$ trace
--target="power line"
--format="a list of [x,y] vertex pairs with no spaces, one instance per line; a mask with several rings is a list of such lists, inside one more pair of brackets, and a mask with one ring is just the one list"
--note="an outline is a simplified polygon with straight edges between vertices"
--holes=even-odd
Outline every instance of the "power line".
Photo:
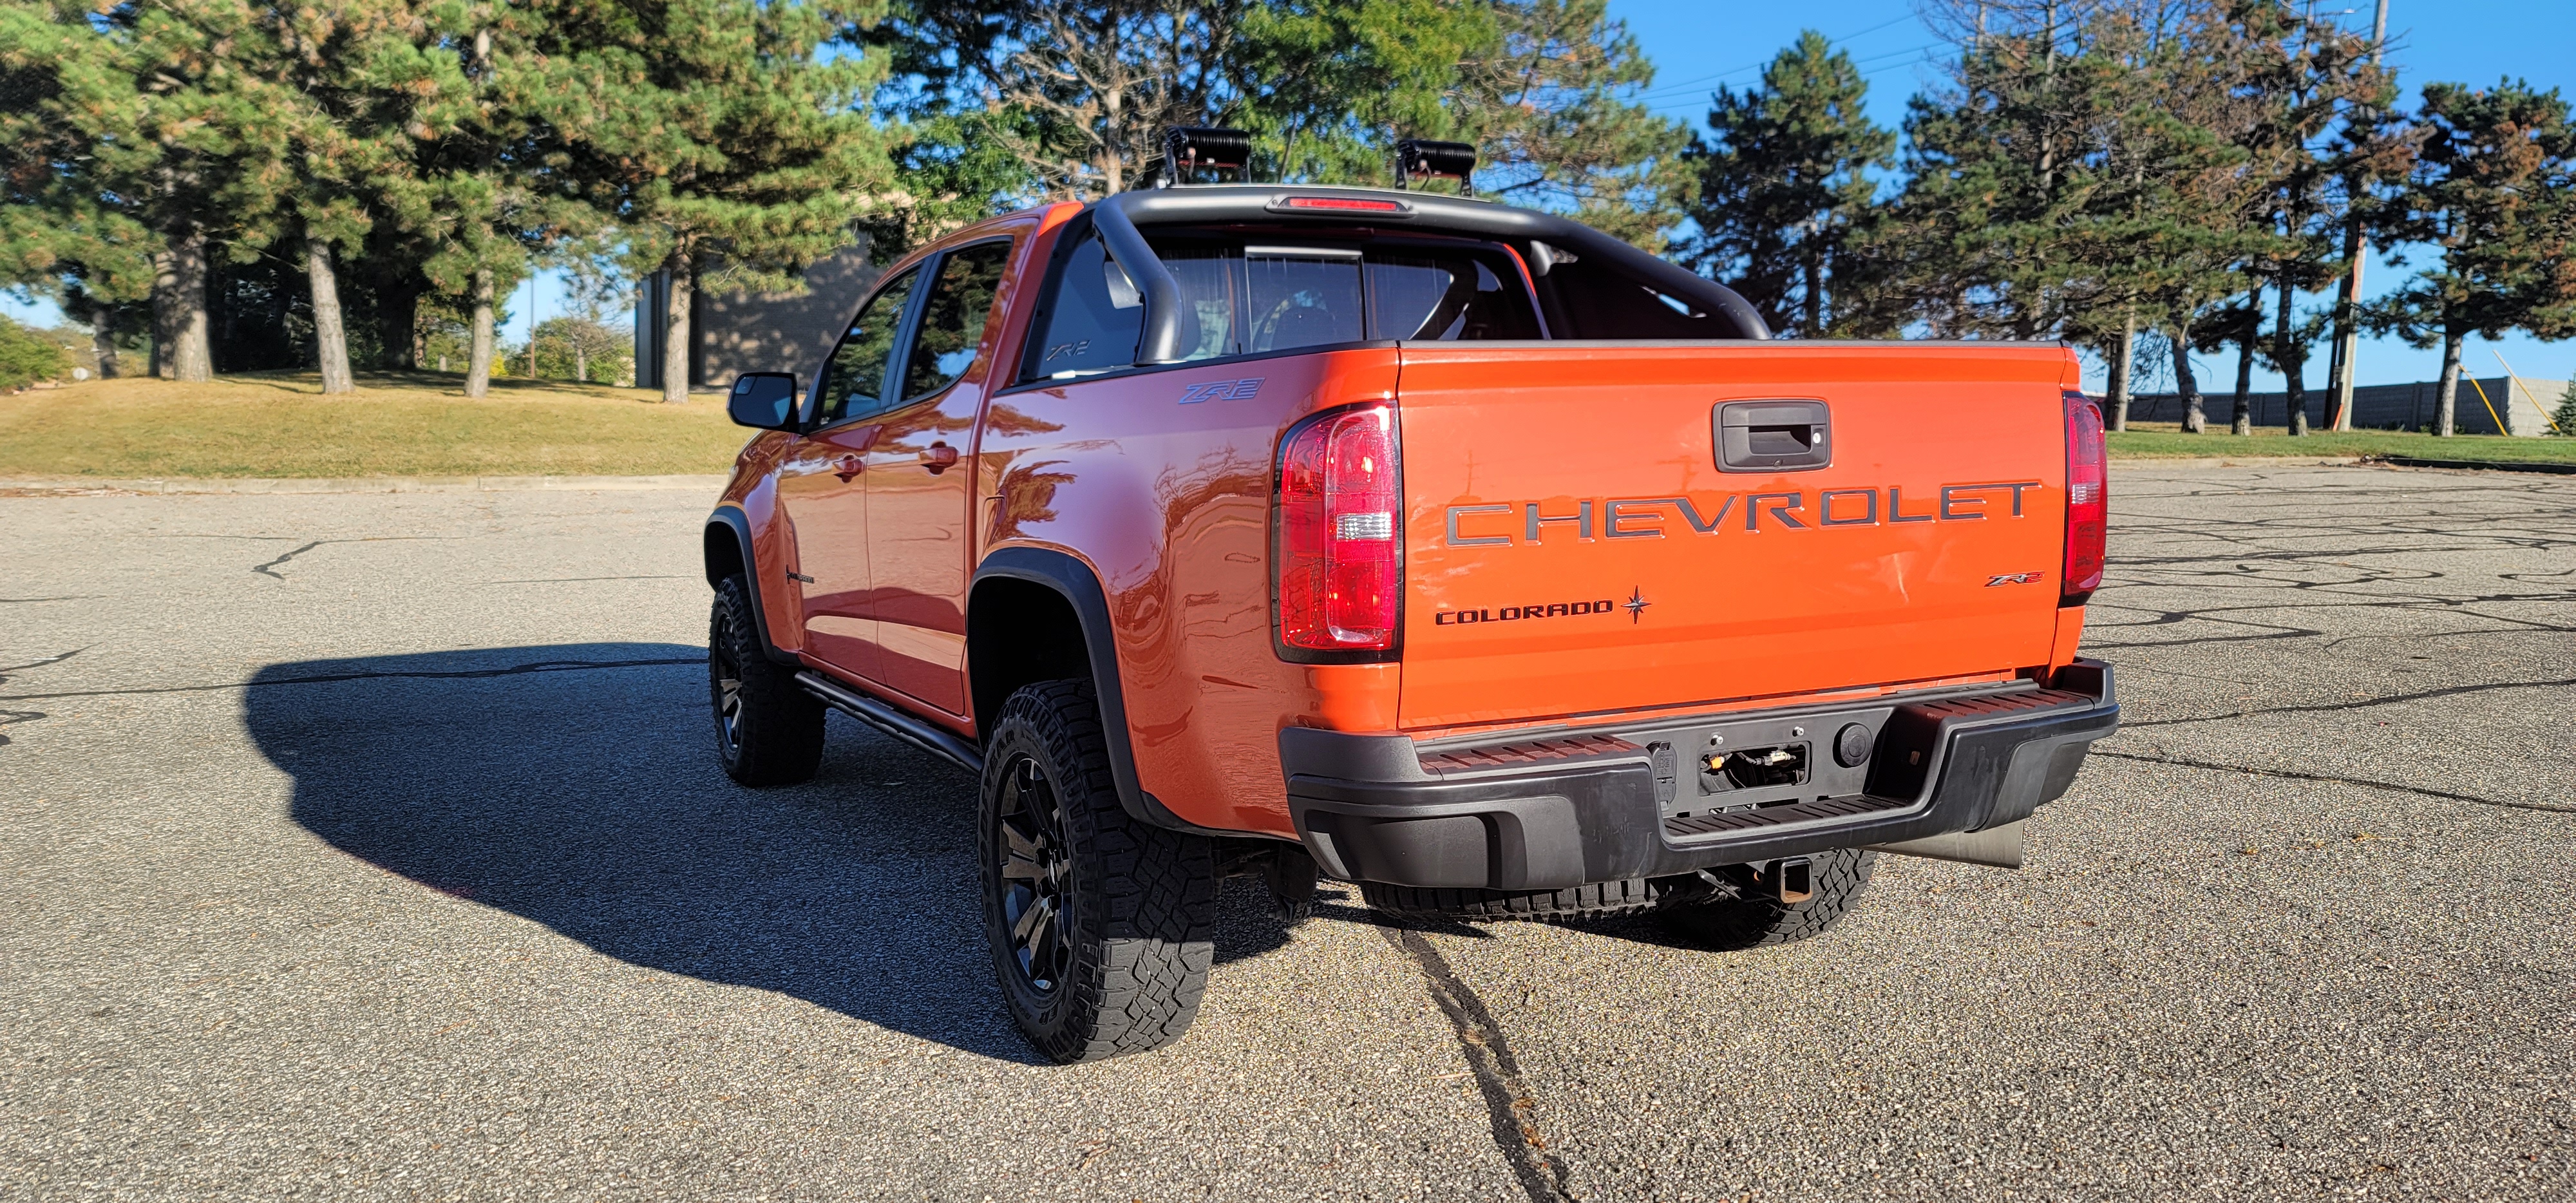
[[[1766,66],[1773,58],[1766,58],[1743,67],[1664,85],[1641,94],[1641,99],[1683,90],[1695,90],[1704,84]],[[1827,45],[1838,45],[1916,19],[1914,14],[1909,14],[1852,34],[1831,40]]]
[[[1913,64],[1902,59],[1949,43],[1935,42],[1854,60],[1853,66],[1858,67],[1888,59],[1888,64],[1875,70],[1860,73],[1865,77]],[[1657,113],[1680,111],[1697,108],[1703,101],[1695,99],[1667,102],[1663,104],[1649,106],[1650,110]]]

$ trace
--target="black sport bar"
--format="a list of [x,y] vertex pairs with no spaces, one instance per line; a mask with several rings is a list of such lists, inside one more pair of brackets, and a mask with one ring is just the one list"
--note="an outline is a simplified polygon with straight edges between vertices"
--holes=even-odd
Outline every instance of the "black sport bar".
[[[1178,284],[1142,235],[1139,226],[1288,220],[1314,225],[1416,227],[1543,243],[1602,261],[1662,293],[1725,320],[1732,329],[1725,337],[1757,340],[1771,337],[1763,318],[1735,291],[1569,219],[1531,210],[1435,195],[1341,188],[1213,186],[1124,192],[1096,202],[1089,211],[1108,251],[1141,292],[1147,311],[1135,365],[1147,366],[1179,362],[1184,327]],[[1295,208],[1291,200],[1367,202],[1371,208]],[[1531,265],[1543,275],[1546,263]]]

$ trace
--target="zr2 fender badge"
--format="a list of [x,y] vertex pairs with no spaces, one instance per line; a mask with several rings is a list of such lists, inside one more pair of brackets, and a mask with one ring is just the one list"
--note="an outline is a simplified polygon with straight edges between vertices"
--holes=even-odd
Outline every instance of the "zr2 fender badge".
[[2016,573],[1991,575],[1987,583],[1988,588],[2009,585],[2038,583],[2045,574],[2037,572]]
[[1255,397],[1266,378],[1246,378],[1203,382],[1188,386],[1178,400],[1178,404],[1194,404],[1208,401],[1234,399],[1247,400]]

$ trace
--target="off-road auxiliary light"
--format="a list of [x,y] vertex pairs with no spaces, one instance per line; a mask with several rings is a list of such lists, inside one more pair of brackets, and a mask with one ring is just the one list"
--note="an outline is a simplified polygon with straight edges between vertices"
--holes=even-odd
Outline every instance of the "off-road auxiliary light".
[[1167,128],[1163,141],[1164,167],[1156,183],[1157,188],[1167,188],[1186,182],[1199,169],[1232,170],[1238,182],[1245,180],[1251,149],[1251,136],[1244,130],[1230,128],[1173,126]]
[[2068,473],[2061,606],[2082,605],[2101,584],[2105,568],[2107,513],[2107,457],[2103,419],[2092,399],[2080,392],[2064,393]]
[[1315,414],[1291,429],[1281,443],[1277,467],[1274,518],[1278,639],[1282,648],[1314,652],[1385,652],[1394,650],[1398,635],[1402,553],[1400,487],[1393,405],[1372,403]]
[[1397,187],[1409,188],[1415,179],[1448,178],[1458,180],[1461,197],[1473,197],[1471,174],[1477,164],[1478,150],[1472,144],[1418,139],[1402,139],[1396,143]]

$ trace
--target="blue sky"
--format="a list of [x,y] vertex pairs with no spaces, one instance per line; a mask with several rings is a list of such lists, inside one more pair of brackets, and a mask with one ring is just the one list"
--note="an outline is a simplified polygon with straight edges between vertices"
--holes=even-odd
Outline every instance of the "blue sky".
[[[1720,83],[1741,88],[1758,80],[1761,66],[1807,27],[1819,30],[1856,58],[1871,84],[1870,109],[1877,120],[1893,128],[1901,122],[1907,96],[1935,79],[1935,56],[1942,49],[1909,0],[1859,0],[1805,5],[1677,0],[1611,0],[1610,13],[1628,24],[1659,70],[1645,99],[1659,111],[1697,127],[1705,116],[1709,92]],[[2576,93],[2576,0],[2452,0],[2436,7],[2419,0],[2391,0],[2391,58],[2410,97],[2427,80],[2488,84],[2509,76]],[[2495,350],[2527,379],[2576,379],[2576,340],[2553,344],[2515,335],[2493,343],[2472,339],[2465,353],[2466,368],[2480,376],[2500,375]],[[2364,384],[2433,379],[2439,373],[2439,350],[2418,350],[2392,340],[2370,340],[2358,356],[2356,376]],[[524,341],[531,318],[562,313],[567,302],[561,280],[549,272],[508,299],[503,341]],[[2233,354],[2195,356],[2196,372],[2205,388],[2233,385]],[[2402,282],[2408,270],[2381,259],[2365,271],[2365,292],[2378,294]],[[29,306],[0,294],[0,313],[46,325],[57,319],[52,304]],[[2321,0],[2321,12],[2352,6],[2340,19],[2366,29],[2372,0]],[[2308,371],[2309,388],[2323,387],[2326,357],[2321,345]],[[2257,370],[2257,389],[2278,389],[2278,376]]]
[[[1915,0],[1855,0],[1807,5],[1676,0],[1611,0],[1610,13],[1626,22],[1659,70],[1646,100],[1664,114],[1703,128],[1710,91],[1721,84],[1741,89],[1759,81],[1761,66],[1807,28],[1817,29],[1854,57],[1870,83],[1869,107],[1874,119],[1894,129],[1901,124],[1907,96],[1937,80],[1937,55],[1945,49],[1917,15]],[[2431,80],[2487,85],[2507,76],[2576,94],[2576,0],[2453,0],[2436,6],[2419,0],[2390,0],[2390,57],[2411,104],[2420,85]],[[2480,376],[2501,375],[2496,350],[2525,378],[2576,380],[2576,339],[2552,344],[2517,335],[2497,342],[2471,339],[2463,355],[2466,369]],[[2439,349],[2417,350],[2394,340],[2368,340],[2356,359],[2356,379],[2363,384],[2432,380],[2439,375]],[[2230,353],[2194,356],[2196,373],[2204,388],[2232,388],[2236,361]],[[2401,284],[2409,272],[2382,259],[2364,271],[2365,294],[2377,294]],[[2373,0],[2320,0],[2319,13],[2354,10],[2337,18],[2367,31]],[[2306,372],[2310,389],[2324,386],[2325,349],[2320,345]],[[2256,389],[2279,389],[2279,376],[2257,370]]]

